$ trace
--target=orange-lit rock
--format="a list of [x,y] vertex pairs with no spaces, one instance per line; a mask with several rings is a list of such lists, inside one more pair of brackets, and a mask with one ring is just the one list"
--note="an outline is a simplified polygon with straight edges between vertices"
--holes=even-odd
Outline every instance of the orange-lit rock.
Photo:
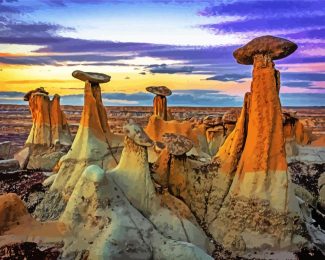
[[42,168],[40,169],[51,170],[55,166],[58,161],[66,152],[72,144],[72,139],[67,121],[63,112],[60,107],[60,95],[55,94],[51,101],[47,93],[42,87],[28,92],[23,99],[28,100],[30,109],[32,116],[33,124],[29,135],[26,141],[25,146],[20,152],[18,152],[15,156],[19,161],[22,168],[35,169]]
[[146,88],[147,91],[152,93],[156,95],[153,101],[153,105],[154,115],[159,117],[163,119],[164,120],[166,120],[171,117],[167,109],[167,100],[166,96],[168,96],[172,94],[171,90],[164,86],[152,86]]
[[26,207],[24,203],[19,197],[17,194],[13,193],[7,193],[9,194],[0,195],[0,235],[10,228],[10,226],[15,225],[19,225],[20,218],[26,215],[28,215],[28,212]]
[[157,116],[154,115],[149,118],[148,124],[145,130],[148,135],[152,140],[161,142],[162,138],[165,133],[172,133],[182,135],[188,138],[193,142],[196,153],[204,152],[202,153],[208,153],[208,146],[205,134],[205,127],[194,127],[190,121],[183,121],[181,122],[176,120],[166,121]]
[[305,129],[304,126],[300,120],[294,116],[293,116],[289,113],[284,112],[283,115],[283,128],[284,136],[286,139],[295,140],[297,144],[305,145],[310,144],[312,140],[312,136],[310,132]]
[[[279,96],[279,72],[274,69],[274,64],[270,55],[263,53],[253,53],[254,62],[253,77],[246,118],[242,124],[237,123],[236,127],[219,151],[217,157],[221,164],[220,172],[227,172],[235,175],[231,181],[224,200],[216,218],[209,226],[209,230],[216,239],[234,250],[240,250],[262,246],[282,248],[291,246],[298,241],[305,241],[300,236],[294,236],[297,227],[294,223],[294,219],[299,219],[298,204],[293,195],[291,184],[288,179],[281,106]],[[237,151],[243,149],[239,158]],[[240,141],[237,145],[235,140]],[[232,153],[237,155],[231,157]]]
[[[100,166],[105,169],[113,168],[117,165],[123,144],[123,137],[113,134],[110,130],[107,121],[107,116],[105,108],[102,102],[100,85],[97,83],[86,81],[84,92],[84,105],[79,127],[76,136],[68,153],[59,161],[57,169],[58,173],[43,202],[36,211],[42,219],[57,218],[64,209],[65,205],[81,175],[84,169],[91,164]],[[48,207],[51,207],[56,204],[55,210],[51,213],[48,212]],[[83,76],[97,77],[97,73],[87,74]]]

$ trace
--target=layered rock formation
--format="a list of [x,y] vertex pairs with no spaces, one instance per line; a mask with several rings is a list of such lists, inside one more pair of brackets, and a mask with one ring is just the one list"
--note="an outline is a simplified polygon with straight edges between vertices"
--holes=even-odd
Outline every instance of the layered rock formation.
[[33,124],[25,145],[23,149],[14,156],[20,163],[21,168],[35,169],[42,168],[40,169],[51,170],[55,166],[58,161],[66,152],[72,144],[72,139],[66,118],[60,107],[60,95],[55,94],[51,101],[47,93],[43,88],[38,88],[29,92],[25,95],[24,100],[28,101],[32,116]]
[[[83,171],[89,165],[94,164],[106,169],[111,168],[117,165],[122,145],[122,137],[113,134],[110,130],[107,121],[106,111],[101,98],[101,89],[99,84],[105,76],[109,80],[108,76],[100,74],[94,74],[84,73],[80,71],[76,71],[73,75],[78,78],[87,79],[85,83],[84,98],[84,106],[79,127],[73,143],[69,151],[59,162],[59,170],[53,184],[40,207],[36,212],[42,219],[57,218],[65,207],[66,203]],[[56,206],[54,212],[51,212],[54,203]]]

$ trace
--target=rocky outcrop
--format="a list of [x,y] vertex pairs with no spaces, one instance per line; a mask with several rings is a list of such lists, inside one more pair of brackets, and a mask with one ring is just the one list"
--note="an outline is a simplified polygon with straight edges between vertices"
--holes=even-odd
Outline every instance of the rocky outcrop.
[[154,115],[149,118],[148,124],[145,130],[149,137],[154,141],[162,142],[163,135],[167,133],[171,133],[178,134],[184,136],[188,138],[193,142],[194,146],[190,153],[197,156],[208,157],[210,156],[206,155],[209,153],[207,139],[206,140],[205,127],[203,126],[198,126],[194,127],[190,121],[179,121],[175,120],[167,121],[161,119],[160,117]]
[[[81,176],[70,198],[67,206],[60,220],[71,230],[71,236],[65,239],[65,245],[63,249],[63,258],[79,258],[86,255],[90,259],[177,259],[213,259],[201,249],[189,243],[167,238],[157,231],[157,227],[135,208],[133,203],[131,204],[129,200],[135,201],[140,189],[134,197],[127,197],[131,193],[125,194],[126,190],[119,186],[123,184],[111,174],[105,174],[101,168],[94,165],[87,167]],[[129,181],[128,184],[134,192],[136,187],[132,188]],[[146,179],[143,173],[141,178]],[[174,221],[168,223],[174,225]],[[92,233],[88,232],[91,227]],[[149,188],[144,185],[144,189]]]
[[0,145],[0,160],[2,160],[9,159],[11,144],[11,142],[9,141],[4,141],[6,142],[1,142]]
[[10,228],[12,225],[16,225],[19,224],[20,218],[27,215],[29,213],[28,212],[23,202],[16,193],[9,193],[8,194],[2,195],[0,197],[0,235]]
[[[148,160],[147,147],[152,145],[152,142],[142,129],[138,126],[134,124],[127,124],[125,128],[127,135],[124,146],[119,165],[108,174],[112,177],[116,185],[120,188],[131,203],[136,208],[146,217],[150,220],[161,233],[166,236],[178,240],[190,242],[207,251],[209,244],[208,239],[197,223],[195,218],[185,204],[171,195],[166,191],[161,194],[157,194],[153,183],[151,179]],[[185,149],[181,149],[179,143],[174,140],[174,147],[180,148],[178,150],[184,153],[192,147],[186,145]],[[133,132],[137,133],[137,135],[129,135]],[[139,140],[138,136],[144,137]],[[167,219],[170,224],[166,225]],[[185,145],[182,141],[181,145]],[[140,190],[138,187],[142,187]]]
[[[39,216],[41,219],[58,218],[64,207],[84,169],[89,165],[97,165],[105,169],[112,168],[117,165],[122,145],[122,138],[112,133],[108,127],[106,111],[101,98],[101,90],[100,85],[96,81],[97,74],[84,75],[79,71],[76,77],[89,77],[92,82],[86,81],[84,93],[84,106],[79,127],[73,143],[69,151],[58,163],[59,169],[56,177],[49,191],[41,205],[36,210],[35,214]],[[52,206],[57,204],[57,208]]]
[[25,146],[22,150],[15,154],[15,158],[19,161],[22,168],[51,170],[70,147],[72,142],[72,138],[70,133],[68,124],[65,116],[60,107],[60,95],[55,94],[51,101],[47,93],[42,87],[29,92],[25,95],[24,100],[28,100],[30,109],[32,116],[33,124],[29,135],[26,141]]

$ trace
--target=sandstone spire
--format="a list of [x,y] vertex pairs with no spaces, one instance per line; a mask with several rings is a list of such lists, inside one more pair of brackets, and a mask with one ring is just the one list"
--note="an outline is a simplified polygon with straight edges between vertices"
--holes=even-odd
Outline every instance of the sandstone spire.
[[19,152],[15,156],[19,161],[22,168],[26,167],[30,169],[35,169],[39,168],[47,170],[51,170],[62,156],[63,156],[72,144],[72,139],[67,121],[65,115],[61,109],[60,104],[60,95],[55,94],[51,101],[50,98],[44,88],[37,88],[37,89],[30,91],[24,96],[24,100],[29,102],[29,105],[32,116],[33,124],[29,135],[26,141],[25,147]]
[[156,95],[153,101],[154,113],[154,115],[161,117],[163,120],[167,120],[168,116],[167,104],[167,100],[166,96],[170,96],[172,94],[171,90],[164,86],[153,86],[145,88],[147,91],[152,93]]
[[[235,51],[234,55],[238,62],[244,64],[253,64],[253,78],[249,100],[248,118],[244,128],[240,127],[239,131],[243,132],[243,137],[240,143],[244,145],[238,164],[231,157],[221,160],[229,163],[223,163],[223,171],[235,172],[230,188],[219,212],[217,219],[210,224],[209,229],[214,237],[228,247],[235,249],[251,248],[263,244],[273,247],[284,247],[292,245],[292,237],[295,228],[293,222],[297,205],[293,198],[288,175],[284,144],[284,137],[282,123],[282,114],[279,96],[279,72],[274,69],[273,59],[283,58],[291,54],[298,47],[293,43],[283,39],[270,36],[265,36],[253,40],[243,47]],[[231,134],[217,154],[221,158],[226,150],[239,148],[237,147],[230,148],[227,143],[233,138]]]
[[[69,198],[84,169],[91,164],[95,164],[105,169],[112,168],[116,166],[118,162],[120,150],[119,146],[122,146],[122,137],[114,134],[110,131],[107,121],[106,111],[101,98],[101,93],[100,82],[108,82],[110,77],[104,74],[75,71],[72,76],[85,81],[84,98],[84,106],[80,123],[78,130],[70,150],[59,162],[59,171],[50,189],[43,202],[36,211],[36,214],[43,219],[56,218],[62,213],[66,203],[65,199]],[[53,211],[46,209],[48,207],[55,207]]]

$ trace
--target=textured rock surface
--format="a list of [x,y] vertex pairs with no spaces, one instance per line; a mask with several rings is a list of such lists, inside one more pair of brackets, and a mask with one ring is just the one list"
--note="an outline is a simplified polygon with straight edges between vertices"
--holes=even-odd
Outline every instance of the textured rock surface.
[[298,46],[294,43],[288,40],[281,38],[267,35],[269,36],[264,36],[256,38],[251,41],[244,46],[236,50],[235,50],[233,54],[238,63],[243,64],[253,64],[254,60],[254,56],[257,54],[266,55],[270,57],[273,60],[281,59],[286,57],[293,53],[297,48]]
[[[197,223],[194,217],[185,204],[166,193],[161,196],[157,193],[150,177],[147,149],[146,147],[139,146],[127,137],[119,165],[109,173],[131,203],[136,208],[153,223],[160,232],[166,236],[178,240],[187,241],[199,246],[207,251],[209,243],[208,239]],[[166,219],[169,223],[167,226]],[[138,187],[142,187],[140,190]]]
[[8,171],[14,171],[18,169],[19,169],[20,166],[18,160],[12,159],[8,159],[6,160],[0,160],[0,170],[1,172]]
[[19,223],[20,218],[28,214],[27,210],[24,204],[19,197],[19,196],[14,193],[9,193],[4,195],[0,195],[0,235],[7,230],[10,226],[15,225],[17,225],[17,221]]
[[148,125],[145,130],[149,137],[154,141],[158,141],[163,142],[162,138],[165,133],[172,133],[182,135],[188,138],[192,141],[194,145],[194,149],[197,154],[201,152],[208,153],[208,146],[205,134],[205,127],[193,127],[190,121],[182,121],[182,122],[174,120],[169,121],[165,121],[158,117],[153,115],[149,119]]
[[29,135],[26,141],[25,147],[13,156],[19,161],[22,168],[51,170],[65,153],[68,148],[72,143],[72,139],[67,121],[63,112],[60,107],[60,96],[55,94],[51,101],[47,93],[44,89],[40,88],[29,92],[25,96],[25,100],[29,100],[29,106],[32,114],[33,124]]
[[296,227],[293,223],[295,218],[299,219],[298,213],[298,204],[294,198],[287,172],[287,166],[285,154],[281,107],[279,96],[279,76],[271,59],[275,56],[258,54],[254,58],[253,79],[249,107],[247,130],[244,147],[237,166],[232,170],[236,171],[227,195],[218,213],[218,217],[210,224],[209,229],[212,234],[217,240],[229,243],[226,233],[231,233],[234,240],[231,244],[234,246],[233,250],[240,250],[244,245],[248,248],[253,248],[256,240],[271,247],[286,247],[292,245],[292,236],[296,231]]
[[166,96],[168,96],[172,94],[171,90],[164,86],[152,86],[146,88],[147,91],[152,93],[156,95],[153,101],[154,115],[159,117],[163,119],[163,120],[167,120],[171,118],[171,114],[167,109],[167,100]]
[[4,141],[6,142],[1,142],[0,145],[0,160],[7,159],[9,159],[10,152],[11,142],[9,141]]
[[107,123],[107,115],[101,99],[101,90],[99,85],[93,85],[86,81],[85,88],[85,96],[83,112],[79,128],[72,145],[68,153],[59,160],[59,170],[53,184],[45,198],[35,213],[42,219],[46,219],[50,216],[55,219],[60,215],[50,213],[51,209],[55,210],[54,205],[60,205],[58,208],[62,209],[66,200],[62,200],[62,197],[68,199],[83,171],[89,164],[96,164],[105,169],[115,167],[118,161],[120,150],[121,149],[117,147],[122,146],[122,137],[112,134]]

